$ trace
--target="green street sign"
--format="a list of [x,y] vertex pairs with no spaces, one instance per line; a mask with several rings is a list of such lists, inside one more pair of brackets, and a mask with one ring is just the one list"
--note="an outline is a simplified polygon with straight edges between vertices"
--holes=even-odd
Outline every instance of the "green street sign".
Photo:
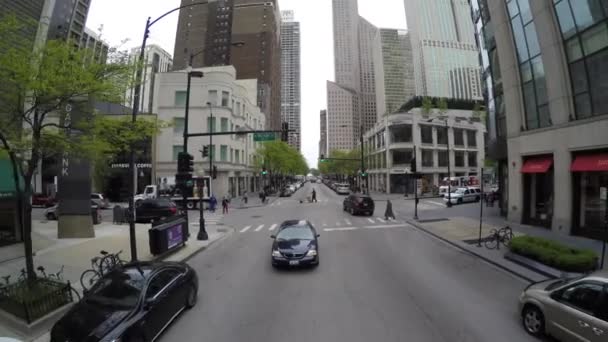
[[274,141],[275,139],[275,133],[273,132],[264,132],[262,133],[254,133],[254,141],[258,142],[263,141]]

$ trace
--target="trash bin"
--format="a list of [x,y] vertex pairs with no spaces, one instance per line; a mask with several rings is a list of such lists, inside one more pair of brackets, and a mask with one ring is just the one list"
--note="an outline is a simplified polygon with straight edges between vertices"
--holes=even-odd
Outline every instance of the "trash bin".
[[126,222],[126,219],[125,212],[124,208],[119,205],[116,205],[113,209],[113,223],[117,224],[121,224]]
[[101,217],[100,213],[99,208],[98,206],[92,206],[91,214],[92,216],[92,221],[94,225],[100,224],[101,222]]

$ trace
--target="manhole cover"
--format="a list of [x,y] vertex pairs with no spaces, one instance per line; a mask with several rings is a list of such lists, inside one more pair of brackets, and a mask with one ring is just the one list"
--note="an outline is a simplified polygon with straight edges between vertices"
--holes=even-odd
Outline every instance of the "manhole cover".
[[423,223],[441,222],[442,221],[449,221],[449,219],[447,218],[438,218],[434,219],[430,219],[418,220],[418,222]]
[[259,215],[255,215],[251,216],[251,218],[260,218],[263,216]]

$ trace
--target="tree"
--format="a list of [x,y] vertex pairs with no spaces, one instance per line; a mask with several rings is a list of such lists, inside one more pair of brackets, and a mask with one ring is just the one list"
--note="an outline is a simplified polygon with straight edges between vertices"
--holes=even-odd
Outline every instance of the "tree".
[[[50,40],[32,50],[11,44],[28,25],[38,25],[32,22],[20,23],[13,16],[0,19],[0,42],[0,145],[0,149],[7,153],[12,163],[15,182],[17,186],[17,201],[18,213],[18,224],[23,234],[28,279],[32,280],[36,277],[33,262],[31,232],[31,219],[23,221],[22,217],[31,218],[30,202],[32,178],[42,158],[64,154],[84,158],[92,158],[111,155],[125,149],[151,133],[151,129],[140,130],[142,126],[156,129],[156,123],[139,121],[134,125],[128,120],[119,123],[93,114],[90,104],[93,100],[97,101],[120,102],[129,86],[134,65],[110,62],[104,63],[95,58],[92,51],[77,48],[72,41]],[[92,115],[79,122],[72,122],[64,117],[64,109],[77,105]],[[24,188],[18,186],[19,175],[23,178]],[[76,130],[83,133],[77,136],[69,133]],[[123,54],[113,49],[109,54]],[[109,56],[108,61],[121,59]]]
[[448,107],[448,103],[446,98],[439,98],[437,101],[437,106],[438,112],[440,116],[444,116],[447,112],[449,108]]
[[320,174],[319,170],[315,168],[311,168],[309,171],[309,173],[316,177],[320,175]]
[[427,96],[424,96],[422,100],[422,112],[423,116],[427,117],[431,114],[432,114],[434,106],[433,102],[431,98]]
[[283,141],[270,141],[264,143],[256,152],[256,167],[258,171],[264,168],[272,175],[300,175],[308,173],[309,168],[304,158],[300,152]]

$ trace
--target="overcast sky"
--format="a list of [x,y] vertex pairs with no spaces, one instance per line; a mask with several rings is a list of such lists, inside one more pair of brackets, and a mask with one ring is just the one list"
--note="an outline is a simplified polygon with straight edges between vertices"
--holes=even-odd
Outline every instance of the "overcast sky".
[[[319,128],[319,111],[326,108],[326,80],[334,80],[333,63],[333,50],[331,0],[279,0],[280,10],[295,10],[295,19],[301,23],[302,45],[301,49],[302,77],[302,111],[301,115],[302,129],[302,151],[308,162],[310,167],[316,167],[318,154]],[[120,46],[123,41],[128,40],[123,46],[129,48],[140,45],[147,17],[156,18],[167,11],[180,5],[180,0],[93,0],[86,25],[97,32],[101,27],[102,37],[112,46]],[[358,0],[360,14],[378,27],[395,28],[406,28],[405,14],[402,0]],[[155,24],[151,29],[148,44],[158,44],[173,55],[178,16],[177,11]]]

